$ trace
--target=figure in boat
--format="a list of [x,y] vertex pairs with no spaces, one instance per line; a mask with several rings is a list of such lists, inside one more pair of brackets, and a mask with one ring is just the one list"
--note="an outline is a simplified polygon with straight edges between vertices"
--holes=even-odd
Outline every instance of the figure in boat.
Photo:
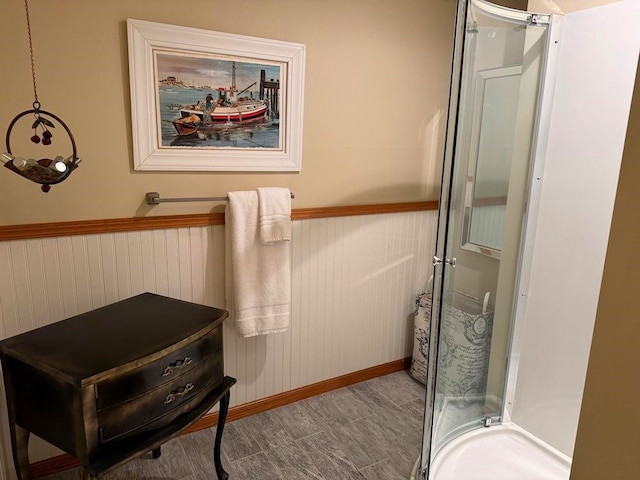
[[180,136],[192,135],[202,128],[210,127],[216,124],[231,124],[257,120],[262,118],[268,113],[268,103],[263,100],[256,100],[248,96],[240,96],[256,84],[256,81],[238,93],[236,86],[235,61],[232,65],[232,85],[228,89],[221,87],[216,90],[217,99],[210,92],[204,100],[192,105],[183,106],[180,110],[180,117],[172,122]]

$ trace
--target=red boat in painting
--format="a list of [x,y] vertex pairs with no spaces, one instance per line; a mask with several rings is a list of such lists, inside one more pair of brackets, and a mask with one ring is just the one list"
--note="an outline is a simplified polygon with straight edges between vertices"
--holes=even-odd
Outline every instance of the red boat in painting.
[[261,119],[268,113],[268,103],[264,100],[257,100],[244,96],[239,96],[253,86],[256,82],[238,93],[235,81],[235,62],[232,68],[232,85],[228,89],[221,87],[216,90],[217,99],[210,93],[205,100],[193,105],[186,105],[179,109],[180,117],[172,122],[176,130],[180,136],[193,135],[201,129],[223,124],[228,125]]

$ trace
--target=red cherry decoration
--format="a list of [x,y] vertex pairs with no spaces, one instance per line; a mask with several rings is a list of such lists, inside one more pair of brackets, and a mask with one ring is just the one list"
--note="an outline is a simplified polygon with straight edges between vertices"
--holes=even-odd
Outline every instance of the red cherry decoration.
[[33,135],[30,140],[34,143],[37,144],[40,142],[40,137],[37,135]]
[[45,193],[49,192],[51,188],[52,187],[48,184],[44,184],[41,186],[41,190]]
[[50,145],[52,142],[50,138],[46,137],[42,139],[42,141],[43,145]]
[[48,130],[45,130],[42,135],[45,138],[50,139],[52,137],[52,133]]

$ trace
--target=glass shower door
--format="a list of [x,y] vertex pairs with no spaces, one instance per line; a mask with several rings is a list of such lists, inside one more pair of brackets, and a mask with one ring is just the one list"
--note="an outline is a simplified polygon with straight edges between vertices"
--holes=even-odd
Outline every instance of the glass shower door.
[[439,450],[451,440],[470,430],[500,423],[503,415],[506,375],[516,282],[530,177],[530,160],[536,122],[538,92],[546,44],[548,17],[499,7],[482,0],[459,1],[443,181],[436,252],[434,259],[434,288],[424,436],[420,471],[423,479],[428,478],[429,464]]

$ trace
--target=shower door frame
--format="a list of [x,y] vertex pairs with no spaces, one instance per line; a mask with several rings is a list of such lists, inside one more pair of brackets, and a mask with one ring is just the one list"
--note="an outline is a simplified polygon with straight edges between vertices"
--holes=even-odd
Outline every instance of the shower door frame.
[[513,319],[511,328],[506,371],[504,399],[502,409],[502,422],[511,422],[511,408],[514,402],[517,373],[522,343],[523,325],[519,320],[524,318],[528,298],[538,215],[543,183],[546,156],[550,127],[560,40],[562,29],[563,15],[551,14],[548,29],[544,62],[540,76],[540,88],[538,96],[536,119],[532,141],[530,173],[528,184],[529,191],[523,225],[520,255],[520,262],[513,302]]
[[460,102],[460,93],[462,77],[462,60],[464,56],[464,45],[466,34],[467,0],[458,0],[457,4],[453,46],[453,52],[444,156],[444,161],[441,180],[441,191],[438,212],[438,221],[435,254],[433,261],[432,305],[429,338],[429,350],[425,386],[425,408],[423,438],[418,473],[422,480],[428,479],[430,463],[435,400],[436,396],[436,376],[440,327],[440,305],[443,292],[443,268],[442,260],[447,242],[448,222],[453,166],[453,159],[456,143],[457,120]]
[[[467,31],[468,4],[473,3],[483,6],[483,12],[498,19],[526,25],[547,25],[546,52],[541,72],[530,160],[527,203],[521,236],[520,255],[512,313],[513,319],[521,317],[525,309],[529,275],[532,259],[535,228],[526,228],[536,224],[538,201],[541,193],[544,162],[549,126],[548,120],[553,93],[557,48],[553,50],[549,46],[559,43],[560,16],[525,12],[494,5],[483,0],[457,0],[450,88],[444,157],[442,174],[435,256],[433,260],[434,275],[429,343],[429,361],[427,367],[425,391],[425,410],[423,440],[417,473],[421,480],[427,480],[429,475],[434,427],[437,363],[441,325],[440,318],[441,304],[444,293],[444,267],[452,267],[450,260],[445,258],[449,232],[449,216],[451,201],[451,185],[457,141],[458,119],[461,106],[460,96]],[[501,421],[508,421],[510,417],[509,407],[513,402],[517,364],[517,352],[521,329],[516,328],[517,322],[512,320],[505,378],[505,390],[501,410]]]

